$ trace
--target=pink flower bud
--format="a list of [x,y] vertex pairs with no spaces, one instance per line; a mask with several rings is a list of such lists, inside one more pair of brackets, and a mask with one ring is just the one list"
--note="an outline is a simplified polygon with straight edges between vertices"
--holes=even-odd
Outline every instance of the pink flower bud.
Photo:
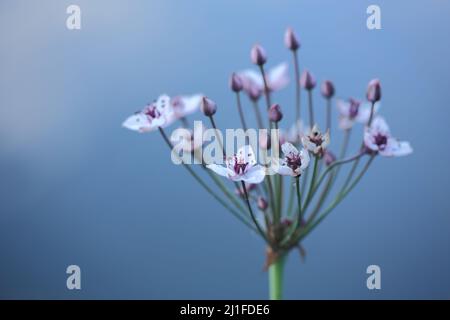
[[297,37],[292,28],[288,28],[285,33],[284,41],[287,48],[293,51],[295,51],[300,48],[300,44]]
[[380,82],[378,79],[374,79],[369,82],[367,90],[367,95],[366,93],[367,100],[373,103],[378,102],[381,98],[381,87]]
[[329,166],[336,161],[336,157],[335,156],[331,151],[327,150],[326,150],[324,154],[324,161],[327,167],[328,166]]
[[256,86],[253,85],[248,88],[247,93],[250,99],[254,102],[258,101],[262,94],[262,90],[261,90]]
[[335,89],[333,84],[330,80],[326,80],[322,83],[321,88],[321,92],[324,98],[329,99],[333,97],[335,93]]
[[243,89],[243,85],[241,77],[235,73],[232,73],[231,77],[230,78],[230,86],[231,90],[235,92],[239,92]]
[[257,201],[258,208],[263,211],[265,211],[268,207],[268,203],[263,197],[259,197]]
[[301,76],[300,80],[300,84],[304,89],[309,90],[313,90],[316,85],[316,81],[312,74],[307,70],[304,70]]
[[255,64],[261,66],[265,64],[267,60],[267,58],[265,50],[259,45],[254,45],[252,49],[251,50],[251,62]]
[[268,112],[269,120],[273,122],[279,122],[283,117],[283,115],[281,111],[281,107],[277,104],[273,104],[270,108]]
[[215,102],[206,97],[203,97],[201,103],[201,110],[205,115],[209,117],[215,114],[217,110],[217,106]]

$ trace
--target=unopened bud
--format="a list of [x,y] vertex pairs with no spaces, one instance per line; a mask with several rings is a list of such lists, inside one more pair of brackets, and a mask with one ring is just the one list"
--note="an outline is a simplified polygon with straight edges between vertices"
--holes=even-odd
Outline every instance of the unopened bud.
[[279,122],[283,117],[283,115],[281,111],[281,107],[277,104],[275,104],[271,106],[268,112],[269,120],[273,122]]
[[378,102],[381,98],[381,87],[380,82],[378,79],[374,79],[369,82],[367,90],[367,94],[366,96],[368,101],[372,102],[373,103]]
[[215,114],[217,110],[217,106],[215,102],[210,99],[206,97],[203,97],[201,103],[201,110],[205,115],[209,117]]
[[301,76],[300,80],[300,84],[304,89],[309,90],[313,90],[316,85],[316,81],[312,74],[307,70],[304,70]]
[[265,64],[267,60],[267,57],[264,49],[259,45],[254,45],[252,49],[251,50],[251,62],[255,64],[261,66]]
[[243,89],[243,85],[241,77],[235,73],[233,73],[230,78],[230,86],[231,90],[235,92],[239,92]]
[[321,92],[324,98],[329,99],[333,97],[335,93],[335,89],[333,84],[331,81],[327,80],[323,82],[321,86]]
[[292,28],[288,28],[285,33],[284,41],[287,48],[293,51],[295,51],[300,48],[300,42],[299,42],[297,37]]
[[259,197],[257,201],[258,208],[263,211],[265,211],[268,207],[268,203],[263,197]]
[[255,102],[258,101],[262,94],[262,91],[256,86],[252,85],[248,88],[247,92],[250,99]]
[[323,158],[326,165],[327,166],[329,166],[336,161],[336,157],[335,156],[331,151],[327,150],[326,150],[324,154],[324,158]]

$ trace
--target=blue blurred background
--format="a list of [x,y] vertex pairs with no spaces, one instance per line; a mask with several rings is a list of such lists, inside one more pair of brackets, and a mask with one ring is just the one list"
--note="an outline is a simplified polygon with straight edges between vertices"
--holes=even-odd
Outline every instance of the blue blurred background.
[[[282,42],[285,28],[292,25],[301,39],[301,65],[310,69],[319,80],[333,79],[340,97],[363,97],[368,80],[379,76],[383,86],[383,112],[396,136],[410,140],[416,152],[410,157],[377,160],[358,188],[303,242],[308,254],[305,264],[294,251],[288,259],[284,294],[288,299],[331,298],[377,299],[382,298],[450,298],[450,217],[448,195],[450,153],[446,137],[450,134],[449,120],[450,46],[450,1],[239,1],[49,1],[1,0],[0,11],[0,298],[39,298],[258,299],[267,297],[267,274],[261,270],[264,262],[264,244],[196,185],[187,172],[171,163],[168,151],[157,133],[141,135],[120,128],[124,118],[164,91],[169,94],[204,92],[219,103],[217,120],[222,128],[237,127],[238,120],[233,97],[227,86],[229,73],[249,66],[249,48],[258,41],[269,53],[269,65],[291,59]],[[66,266],[77,263],[82,269],[82,291],[69,291],[66,287]],[[66,28],[66,7],[72,3],[82,7],[82,30],[72,32]],[[369,291],[366,287],[366,267],[374,263],[382,268],[382,290]],[[372,3],[381,6],[382,30],[366,29],[366,7]],[[274,96],[285,112],[285,119],[293,118],[293,85]],[[355,149],[360,142],[357,136],[351,143]],[[319,107],[317,116],[323,118],[325,113]],[[198,113],[189,120],[203,117]]]

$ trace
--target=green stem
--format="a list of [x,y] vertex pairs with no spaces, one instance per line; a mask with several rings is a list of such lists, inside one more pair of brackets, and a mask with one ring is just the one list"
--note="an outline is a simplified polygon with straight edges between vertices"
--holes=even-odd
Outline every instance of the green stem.
[[283,275],[285,260],[286,258],[283,256],[279,258],[274,263],[270,265],[268,275],[269,273],[269,295],[271,300],[281,300],[283,293]]
[[327,108],[326,123],[327,130],[329,133],[331,138],[331,98],[327,98],[326,100],[327,104]]
[[213,117],[212,115],[209,117],[211,124],[215,131],[217,140],[218,140],[220,148],[221,146],[223,153],[224,158],[226,155],[226,154],[224,146],[222,139],[220,139],[221,134],[219,130],[218,130]]
[[[241,216],[241,214],[236,211],[232,208],[223,200],[211,189],[210,189],[202,179],[186,164],[183,161],[182,163],[184,167],[202,187],[212,196],[223,206],[227,209],[237,218],[252,230],[256,231],[256,229],[245,219]],[[171,150],[173,149],[172,143],[170,141],[162,128],[158,128],[164,140]]]
[[309,116],[311,131],[315,123],[313,122],[315,121],[314,118],[313,101],[312,93],[312,89],[308,90],[308,98],[309,112]]
[[301,203],[301,193],[299,179],[301,177],[296,177],[296,189],[297,193],[298,207],[299,212],[298,217],[298,224],[301,225],[301,222],[303,218],[303,213]]
[[263,129],[264,127],[264,126],[261,114],[259,109],[258,102],[256,101],[253,102],[253,107],[255,112],[258,125],[259,129]]
[[308,191],[307,196],[305,200],[305,203],[303,207],[303,212],[305,212],[316,190],[314,189],[316,188],[315,185],[319,160],[319,156],[315,156],[313,170],[312,176],[310,182],[310,186]]
[[294,50],[293,53],[294,65],[296,84],[296,126],[299,121],[301,117],[301,96],[300,91],[301,93],[300,80],[300,72],[299,65],[298,61],[297,50]]
[[358,183],[364,175],[372,162],[376,156],[371,156],[364,167],[359,174],[347,189],[345,189],[345,186],[343,187],[334,200],[324,211],[315,222],[311,222],[298,240],[299,241],[312,231],[321,221],[323,221],[328,214],[349,194]]
[[242,186],[247,204],[250,215],[258,231],[263,238],[267,243],[269,243],[268,239],[265,233],[262,229],[257,220],[253,212],[249,199],[248,193],[244,181],[241,181]]
[[240,96],[239,92],[236,92],[236,100],[239,114],[241,123],[243,127],[244,131],[247,131],[247,127],[245,119],[242,108]]

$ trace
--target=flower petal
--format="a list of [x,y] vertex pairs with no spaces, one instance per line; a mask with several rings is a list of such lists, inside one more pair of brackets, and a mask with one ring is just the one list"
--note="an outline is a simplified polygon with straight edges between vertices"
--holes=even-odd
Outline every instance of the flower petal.
[[310,160],[309,152],[307,150],[303,149],[300,152],[301,161],[301,165],[300,169],[303,171],[309,166]]
[[206,167],[214,172],[219,175],[222,176],[229,178],[229,174],[230,172],[228,168],[226,167],[215,164],[210,164],[206,166]]
[[289,82],[288,69],[288,64],[286,63],[281,63],[270,70],[268,74],[268,84],[271,90],[276,91],[280,90],[287,86]]
[[405,156],[411,154],[413,151],[412,147],[410,146],[409,142],[403,141],[398,141],[393,138],[390,138],[387,145],[385,149],[379,151],[380,155],[390,157],[394,157]]
[[299,153],[299,152],[295,146],[288,142],[284,142],[281,147],[283,154],[287,156],[288,155],[298,155]]
[[122,124],[122,126],[130,130],[141,132],[145,132],[154,130],[157,127],[152,126],[149,121],[147,117],[147,116],[140,112],[138,112],[133,115],[128,117]]
[[203,95],[199,94],[194,94],[196,95],[186,96],[182,96],[181,99],[183,106],[183,116],[185,116],[191,114],[199,109],[201,101]]
[[249,145],[244,145],[244,146],[238,149],[238,153],[237,154],[240,160],[241,158],[245,163],[249,163],[250,166],[254,166],[256,163],[256,158],[253,150],[251,146]]
[[264,179],[266,174],[265,171],[264,167],[263,167],[259,165],[256,165],[252,167],[243,175],[242,176],[242,180],[248,183],[256,184],[261,183]]

